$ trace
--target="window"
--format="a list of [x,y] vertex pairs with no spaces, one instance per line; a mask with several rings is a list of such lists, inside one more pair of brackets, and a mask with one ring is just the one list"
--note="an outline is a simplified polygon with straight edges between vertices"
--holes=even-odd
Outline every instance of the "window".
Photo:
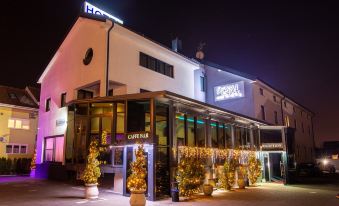
[[197,146],[200,147],[205,147],[205,137],[206,127],[205,120],[201,118],[197,118],[196,123],[197,126],[196,131]]
[[260,88],[260,95],[264,95],[264,92],[262,88]]
[[10,93],[8,94],[11,99],[17,99],[17,97],[15,93]]
[[140,88],[140,93],[142,93],[151,92],[148,90]]
[[64,136],[58,136],[56,137],[51,137],[45,138],[44,157],[44,161],[47,162],[63,162],[64,143]]
[[27,154],[28,148],[29,147],[25,144],[7,144],[6,147],[6,153],[9,154]]
[[308,134],[311,135],[311,130],[309,125],[308,128]]
[[303,111],[300,111],[301,118],[303,115]]
[[67,106],[66,105],[66,93],[62,93],[61,96],[61,102],[60,106],[63,107]]
[[24,119],[14,118],[10,118],[8,121],[8,128],[17,129],[22,129],[29,130],[30,128],[29,119]]
[[274,103],[275,102],[277,102],[276,96],[273,96]]
[[176,116],[176,121],[175,126],[176,124],[176,129],[177,145],[180,146],[184,146],[185,144],[185,116],[181,114],[177,113]]
[[139,59],[139,65],[154,71],[170,77],[172,78],[174,77],[173,70],[173,66],[166,63],[162,61],[148,55],[144,53],[140,52]]
[[211,137],[212,147],[218,147],[218,129],[217,124],[218,126],[217,122],[211,121],[210,124],[210,133]]
[[204,76],[200,76],[200,88],[202,92],[206,92],[206,80],[205,82],[206,77]]
[[293,111],[295,114],[296,111],[295,107],[293,105]]
[[278,124],[278,115],[277,111],[274,111],[274,116],[275,124]]
[[138,132],[142,131],[149,132],[150,130],[150,101],[148,100],[141,100],[137,101],[128,101],[127,108],[127,132]]
[[284,102],[284,106],[286,109],[287,105],[287,102],[285,100]]
[[297,128],[297,121],[298,120],[294,119],[294,123],[295,131]]
[[48,98],[46,101],[45,110],[46,112],[50,111],[51,98]]
[[265,109],[263,105],[261,105],[261,115],[263,120],[265,120]]
[[303,122],[301,125],[302,129],[302,133],[304,133],[304,127]]
[[285,116],[285,126],[290,127],[290,121],[288,116]]
[[89,99],[93,98],[93,92],[84,90],[78,90],[77,98],[80,99]]

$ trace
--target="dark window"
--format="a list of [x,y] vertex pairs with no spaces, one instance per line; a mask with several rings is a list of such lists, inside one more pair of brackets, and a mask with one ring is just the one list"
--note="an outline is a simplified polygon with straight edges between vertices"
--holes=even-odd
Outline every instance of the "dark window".
[[274,111],[274,114],[275,124],[278,124],[278,115],[277,111]]
[[197,118],[196,121],[196,132],[197,146],[201,147],[205,147],[205,135],[206,129],[205,131],[206,127],[205,120],[201,118]]
[[287,107],[287,104],[285,100],[284,103],[284,107]]
[[108,96],[113,96],[113,89],[110,89],[108,92]]
[[12,99],[17,99],[17,98],[16,94],[12,93],[9,93],[9,97]]
[[295,114],[296,111],[294,105],[293,107],[293,111]]
[[276,100],[276,96],[273,96],[273,97],[274,102],[278,101]]
[[13,148],[13,153],[18,154],[19,152],[19,150],[20,146],[18,145],[14,145]]
[[61,107],[65,107],[66,105],[66,93],[62,93],[61,96]]
[[294,125],[296,131],[297,129],[297,121],[298,120],[294,119]]
[[210,133],[211,137],[212,147],[218,147],[218,131],[217,122],[211,121],[210,124]]
[[304,133],[304,127],[303,122],[301,125],[302,129],[302,133]]
[[205,76],[200,76],[200,85],[201,91],[205,92],[206,90],[206,85]]
[[150,101],[145,100],[147,101],[128,101],[127,110],[127,132],[131,132],[150,131]]
[[300,112],[301,118],[303,116],[303,112],[301,110]]
[[50,108],[51,98],[48,98],[46,101],[45,110],[46,112],[50,111]]
[[264,95],[264,92],[262,88],[260,88],[260,95]]
[[166,63],[162,61],[148,55],[141,52],[140,51],[139,61],[139,65],[149,69],[165,75],[173,78],[174,77],[173,72],[173,66]]
[[21,155],[22,154],[26,154],[27,152],[27,146],[23,145],[21,145],[20,150]]
[[13,146],[11,145],[6,145],[6,153],[13,153]]
[[261,111],[262,119],[265,120],[265,109],[263,105],[261,105]]
[[93,92],[84,90],[78,90],[78,93],[77,98],[80,99],[89,99],[93,98]]
[[91,61],[93,57],[93,50],[92,48],[88,48],[85,54],[85,56],[83,60],[84,65],[86,65],[90,64]]

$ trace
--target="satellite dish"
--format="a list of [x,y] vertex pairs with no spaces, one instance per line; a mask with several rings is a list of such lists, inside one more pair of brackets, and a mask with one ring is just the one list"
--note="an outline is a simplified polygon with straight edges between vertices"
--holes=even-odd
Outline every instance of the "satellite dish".
[[5,138],[4,137],[0,137],[0,142],[4,142],[5,140]]

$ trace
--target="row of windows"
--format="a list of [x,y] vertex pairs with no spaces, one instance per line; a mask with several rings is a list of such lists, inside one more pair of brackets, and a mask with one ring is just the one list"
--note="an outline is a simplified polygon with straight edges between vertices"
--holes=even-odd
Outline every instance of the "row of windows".
[[28,146],[25,144],[7,144],[6,147],[6,153],[9,154],[27,154]]
[[[61,107],[65,107],[66,105],[66,93],[62,93],[61,96],[60,108]],[[51,107],[51,98],[48,98],[46,101],[45,107],[45,111],[47,112],[50,111]]]
[[15,129],[22,129],[29,130],[30,126],[30,125],[29,119],[24,119],[14,118],[10,118],[8,121],[8,128]]
[[[259,90],[260,95],[264,96],[264,91],[261,87]],[[273,101],[276,102],[277,102],[277,98],[274,94],[273,96]],[[287,108],[287,101],[283,101],[285,102],[283,103],[285,108]],[[301,109],[300,112],[300,116],[302,117],[304,113]],[[293,107],[293,112],[296,113],[296,110],[294,106]],[[307,119],[311,118],[310,117],[309,113],[307,116]]]
[[[262,120],[266,121],[264,120],[266,120],[266,115],[265,108],[262,104],[261,107],[261,112]],[[278,118],[278,112],[276,111],[274,111],[274,123],[277,124],[279,123]]]
[[140,52],[139,62],[140,66],[142,66],[149,69],[162,74],[170,77],[173,78],[174,76],[173,66],[155,58],[148,55],[144,53]]

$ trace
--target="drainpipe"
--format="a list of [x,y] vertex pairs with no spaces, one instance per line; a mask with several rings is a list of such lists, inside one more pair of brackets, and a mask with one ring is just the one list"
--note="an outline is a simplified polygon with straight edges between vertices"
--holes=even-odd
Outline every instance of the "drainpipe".
[[109,70],[109,53],[110,49],[109,51],[110,41],[110,33],[114,26],[114,22],[112,21],[111,20],[112,24],[108,30],[107,35],[107,50],[106,55],[107,53],[106,62],[107,60],[106,65],[106,96],[109,96],[109,74],[108,76]]
[[285,98],[285,96],[283,96],[283,98],[281,100],[281,111],[282,123],[283,125],[281,126],[285,126],[284,116],[283,107],[283,101]]
[[315,138],[314,129],[313,120],[314,116],[312,114],[311,119],[311,128],[313,143],[313,157],[311,158],[315,158],[316,156],[316,151]]

